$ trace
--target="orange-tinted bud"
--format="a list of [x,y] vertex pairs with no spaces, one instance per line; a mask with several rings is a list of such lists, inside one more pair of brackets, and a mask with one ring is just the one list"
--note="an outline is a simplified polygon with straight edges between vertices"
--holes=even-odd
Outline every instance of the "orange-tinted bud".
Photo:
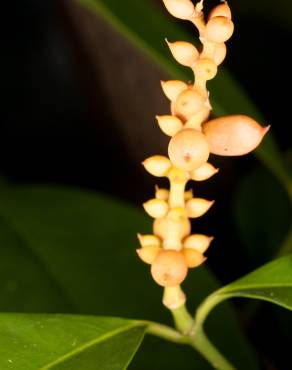
[[191,179],[195,180],[196,181],[203,181],[208,179],[218,172],[219,170],[214,167],[214,166],[207,162],[197,169],[192,171],[190,174]]
[[188,88],[180,93],[174,103],[174,113],[179,117],[185,120],[187,120],[193,116],[194,115],[200,112],[200,110],[204,108],[204,106],[206,99],[207,98],[203,97],[201,93],[194,89]]
[[179,131],[183,128],[183,124],[180,119],[174,116],[170,115],[164,115],[162,116],[157,116],[156,118],[161,129],[165,134],[169,136],[173,136]]
[[175,101],[182,91],[188,89],[188,85],[185,83],[181,81],[177,80],[170,80],[168,81],[161,81],[161,83],[162,89],[167,98],[171,101]]
[[173,56],[176,60],[178,62],[183,65],[188,67],[192,67],[195,64],[199,57],[199,53],[195,46],[189,42],[179,41],[172,43],[167,41],[167,43]]
[[217,72],[217,66],[214,61],[209,58],[202,58],[198,60],[193,69],[196,77],[200,78],[207,81],[212,79],[216,76]]
[[161,250],[162,250],[161,247],[157,246],[153,245],[155,246],[149,246],[142,248],[136,250],[137,253],[140,259],[144,262],[148,264],[152,264],[155,259]]
[[208,18],[210,19],[216,17],[220,16],[225,17],[231,20],[232,16],[230,8],[226,2],[223,3],[218,5],[213,8],[210,13]]
[[252,151],[258,146],[269,129],[269,127],[263,127],[250,117],[242,115],[234,115],[232,116],[221,117],[207,122],[203,125],[203,131],[208,142],[211,153],[224,156],[238,156],[246,154]]
[[165,287],[169,287],[176,286],[182,283],[187,276],[188,268],[186,260],[182,253],[177,251],[171,250],[162,250],[155,259],[152,264],[151,269],[151,273],[153,278],[158,285]]
[[207,23],[205,31],[205,36],[208,41],[216,43],[222,43],[227,41],[232,35],[234,30],[234,26],[233,22],[229,19],[225,17],[220,16],[216,16],[216,17],[211,18]]
[[217,43],[215,46],[214,54],[213,55],[213,59],[215,63],[217,66],[221,64],[224,60],[226,56],[227,52],[227,49],[225,43]]
[[182,253],[186,259],[187,265],[190,268],[198,267],[200,265],[206,260],[206,258],[203,254],[199,252],[194,249],[184,248],[183,250],[182,248]]
[[205,199],[201,198],[193,198],[186,202],[186,207],[188,214],[188,216],[192,218],[196,218],[200,217],[206,213],[214,203],[214,201],[209,201]]
[[157,177],[167,176],[166,175],[170,169],[171,169],[172,165],[169,159],[166,157],[158,155],[156,155],[146,159],[142,164],[149,173]]
[[165,6],[170,14],[177,18],[185,20],[190,19],[193,14],[195,10],[195,8],[193,4],[190,0],[163,0]]
[[179,132],[171,139],[169,144],[168,151],[170,159],[174,166],[182,170],[187,171],[191,171],[203,165],[208,160],[209,154],[209,149],[208,144],[204,135],[199,131],[192,129],[184,129]]
[[207,250],[210,245],[210,244],[214,238],[201,234],[193,234],[184,239],[183,245],[185,249],[186,248],[194,249],[202,254]]

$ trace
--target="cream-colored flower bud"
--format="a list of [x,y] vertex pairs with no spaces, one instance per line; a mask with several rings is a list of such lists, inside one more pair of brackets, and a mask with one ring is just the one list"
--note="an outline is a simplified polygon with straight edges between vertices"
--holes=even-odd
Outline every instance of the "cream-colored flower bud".
[[139,240],[141,247],[154,246],[160,246],[161,244],[161,240],[156,235],[148,234],[145,235],[139,234],[137,236]]
[[200,112],[193,116],[184,124],[184,128],[192,128],[196,130],[201,131],[202,130],[201,126],[203,122],[205,122],[208,118],[210,114],[210,108],[208,107],[204,107]]
[[246,154],[252,151],[258,146],[269,129],[269,126],[265,127],[260,126],[257,122],[248,116],[239,115],[222,117],[208,121],[203,126],[203,131],[208,142],[211,153],[224,156],[238,156]]
[[186,172],[180,169],[172,167],[168,174],[169,181],[175,184],[180,184],[186,182],[189,178],[189,174]]
[[216,76],[217,72],[217,66],[214,61],[209,58],[202,58],[198,60],[193,69],[196,77],[197,77],[206,81],[212,79]]
[[232,36],[234,29],[234,25],[232,21],[228,18],[220,16],[216,16],[216,17],[211,18],[207,23],[205,31],[205,37],[208,41],[217,43],[221,43],[225,42]]
[[145,210],[148,214],[149,215],[154,218],[159,218],[163,217],[167,214],[168,208],[168,203],[162,200],[156,199],[151,199],[143,204],[143,206]]
[[149,246],[142,248],[136,250],[137,253],[140,259],[144,262],[148,264],[152,264],[155,259],[159,253],[162,249],[162,248],[156,245],[152,246]]
[[192,129],[184,129],[178,133],[171,139],[169,144],[168,151],[170,159],[174,166],[182,170],[187,171],[191,171],[202,166],[208,160],[209,154],[209,147],[204,135],[199,131]]
[[175,115],[176,115],[184,120],[188,120],[189,119],[194,115],[200,112],[200,110],[204,108],[204,106],[206,99],[200,92],[195,89],[189,88],[180,93],[177,98],[174,104],[174,111]]
[[216,43],[214,52],[213,57],[213,59],[217,66],[218,66],[223,62],[225,58],[227,53],[227,49],[225,43]]
[[229,6],[228,6],[227,2],[224,2],[214,7],[211,11],[208,18],[209,19],[219,16],[225,17],[229,19],[233,18],[232,17],[231,11]]
[[172,166],[171,162],[167,157],[158,155],[156,155],[148,158],[142,163],[146,170],[151,174],[157,177],[161,177],[166,176],[168,172],[171,168]]
[[191,189],[189,190],[184,192],[184,197],[185,201],[186,201],[193,198],[193,190]]
[[183,128],[183,124],[179,118],[171,115],[165,115],[161,116],[156,116],[156,118],[160,127],[163,132],[164,133],[169,136],[173,136]]
[[167,287],[176,286],[182,283],[185,279],[188,271],[188,267],[184,255],[180,252],[172,250],[162,250],[155,259],[151,267],[151,272],[152,276],[156,283],[163,287]]
[[219,169],[215,168],[214,166],[207,162],[197,169],[193,170],[190,174],[191,179],[197,181],[203,181],[208,179],[217,173],[218,173]]
[[179,41],[171,43],[166,40],[170,50],[173,56],[176,60],[179,63],[187,67],[191,67],[195,64],[199,57],[199,53],[195,46],[189,42]]
[[214,238],[201,234],[193,234],[185,238],[185,239],[183,243],[184,248],[194,249],[202,254],[207,250],[210,245],[210,244]]
[[189,235],[191,231],[191,224],[189,219],[187,218],[182,219],[179,223],[169,218],[160,218],[155,220],[153,224],[153,233],[162,239],[166,239],[167,238],[169,233],[169,229],[170,229],[177,226],[178,225],[179,236],[181,239]]
[[205,199],[201,198],[192,198],[192,199],[186,202],[186,208],[188,213],[188,217],[195,218],[201,217],[203,215],[209,210],[212,205],[213,205],[214,201],[209,201]]
[[171,101],[175,101],[182,91],[188,89],[188,85],[185,83],[181,81],[177,80],[170,80],[168,81],[161,81],[161,83],[162,89],[167,98]]
[[160,200],[167,201],[169,197],[169,191],[168,189],[160,188],[157,186],[156,185],[155,192],[155,198]]
[[175,17],[181,19],[186,20],[190,19],[194,12],[195,12],[195,8],[193,4],[190,0],[163,0],[165,6],[169,13]]
[[194,268],[200,266],[206,259],[206,257],[201,253],[193,249],[186,248],[182,248],[182,253],[186,259],[187,265],[190,268]]

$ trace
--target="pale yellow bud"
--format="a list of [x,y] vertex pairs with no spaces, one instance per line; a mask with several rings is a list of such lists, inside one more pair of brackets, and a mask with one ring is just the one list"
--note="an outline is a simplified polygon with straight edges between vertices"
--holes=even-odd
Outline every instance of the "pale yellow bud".
[[192,218],[196,218],[200,217],[206,213],[210,208],[213,205],[214,201],[209,201],[205,199],[201,198],[192,198],[192,199],[186,202],[186,207],[188,214],[188,216]]
[[210,244],[214,238],[201,234],[194,234],[189,236],[184,240],[183,244],[184,248],[187,248],[194,249],[202,254],[207,250],[210,245]]
[[201,253],[193,249],[185,248],[183,250],[182,248],[182,253],[186,259],[187,265],[190,268],[198,267],[200,265],[206,260],[206,257]]
[[155,235],[149,234],[143,235],[139,234],[137,235],[141,246],[143,247],[152,246],[160,246],[161,244],[161,240]]
[[227,49],[225,43],[216,43],[214,52],[213,57],[214,61],[217,66],[219,65],[223,62],[225,58],[227,53]]
[[165,134],[169,136],[173,136],[179,131],[183,128],[183,124],[180,119],[174,116],[170,115],[164,115],[162,116],[156,116],[158,123],[161,129]]
[[208,179],[217,173],[218,173],[219,169],[217,169],[212,165],[209,163],[207,162],[197,169],[193,170],[190,174],[191,179],[195,180],[196,181],[203,181]]
[[162,89],[167,98],[171,101],[175,101],[182,91],[186,90],[188,87],[189,86],[185,83],[181,81],[177,80],[171,80],[167,81],[161,81],[161,83]]
[[188,218],[184,218],[178,222],[175,221],[169,218],[160,218],[155,220],[153,224],[153,230],[154,234],[158,236],[162,239],[166,239],[168,237],[169,231],[171,228],[176,227],[178,226],[179,238],[181,239],[185,237],[190,234],[191,230],[191,224],[189,219]]
[[214,61],[208,58],[200,58],[196,64],[193,69],[196,77],[207,81],[212,79],[216,76],[217,72],[217,66]]
[[208,160],[209,154],[209,149],[208,144],[204,135],[199,131],[192,129],[184,129],[178,133],[171,139],[169,144],[168,151],[170,159],[174,166],[182,170],[187,171],[191,171],[202,166]]
[[163,0],[165,6],[170,14],[177,18],[185,20],[189,20],[195,11],[195,9],[193,3],[189,0]]
[[171,182],[175,184],[180,184],[186,182],[189,178],[189,174],[186,172],[180,169],[172,167],[170,171],[168,173],[168,177]]
[[176,60],[178,62],[183,65],[188,67],[192,67],[195,64],[199,57],[199,53],[195,46],[189,42],[179,41],[172,43],[171,43],[166,40],[170,50],[173,56]]
[[175,114],[184,120],[187,120],[204,108],[204,106],[206,99],[200,92],[194,89],[188,88],[180,93],[177,98],[174,104],[174,110]]
[[205,37],[208,41],[217,43],[221,43],[225,42],[232,36],[234,29],[234,25],[232,21],[228,18],[220,16],[216,16],[216,17],[211,18],[207,23],[205,31]]
[[269,126],[265,127],[260,126],[257,122],[248,116],[239,115],[222,117],[208,121],[203,126],[203,130],[209,145],[211,153],[224,156],[238,156],[246,154],[252,151],[258,146],[269,129]]
[[192,128],[196,130],[201,131],[202,130],[201,126],[203,122],[205,122],[208,118],[210,114],[210,108],[208,107],[204,107],[200,112],[193,116],[184,124],[184,128]]
[[232,17],[231,11],[229,6],[228,6],[227,2],[225,2],[223,3],[218,5],[213,8],[210,13],[208,18],[211,19],[211,18],[220,16],[225,17],[229,19],[233,18]]
[[184,197],[185,201],[186,201],[193,198],[193,190],[191,189],[189,190],[184,192]]
[[152,264],[155,259],[159,253],[162,249],[161,247],[155,245],[153,246],[149,246],[142,248],[136,250],[137,253],[140,259],[144,262],[148,264]]
[[185,279],[187,275],[188,269],[185,257],[182,253],[177,251],[171,250],[162,250],[155,259],[151,267],[151,272],[152,276],[156,283],[163,287],[167,287],[176,286],[182,283]]
[[143,204],[143,206],[145,210],[148,214],[149,215],[154,218],[160,218],[165,216],[168,210],[168,203],[162,200],[156,199],[151,199]]
[[169,197],[169,190],[162,188],[160,188],[156,186],[155,194],[155,198],[160,200],[167,201]]
[[151,174],[157,177],[159,177],[166,176],[168,172],[171,168],[172,166],[171,162],[167,157],[158,155],[156,155],[148,158],[142,163],[146,170]]

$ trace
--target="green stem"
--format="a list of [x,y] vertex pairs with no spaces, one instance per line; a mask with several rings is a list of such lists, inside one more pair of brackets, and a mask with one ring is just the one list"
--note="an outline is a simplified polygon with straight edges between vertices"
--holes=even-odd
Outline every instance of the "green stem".
[[217,349],[209,340],[206,336],[202,328],[197,328],[195,335],[191,338],[190,345],[200,353],[215,369],[222,370],[236,370],[228,360],[223,357],[223,356]]
[[173,309],[171,311],[175,324],[175,326],[179,332],[185,335],[190,335],[192,334],[192,330],[194,326],[194,321],[192,317],[188,311],[185,305],[181,305],[179,308]]
[[139,324],[143,325],[147,324],[147,328],[146,333],[151,335],[156,336],[169,341],[180,344],[187,344],[188,342],[188,338],[187,338],[179,332],[172,328],[165,325],[154,322],[148,321],[139,321]]

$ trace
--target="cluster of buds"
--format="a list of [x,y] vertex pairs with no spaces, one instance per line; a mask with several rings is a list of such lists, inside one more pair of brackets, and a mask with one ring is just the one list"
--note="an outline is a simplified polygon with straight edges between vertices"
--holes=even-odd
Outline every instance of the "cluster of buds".
[[146,263],[151,265],[151,273],[154,280],[165,289],[165,297],[172,290],[177,289],[187,276],[188,269],[199,266],[207,259],[204,255],[213,238],[200,234],[191,234],[190,218],[200,217],[206,213],[214,202],[194,197],[192,191],[185,190],[188,180],[201,181],[207,180],[219,171],[208,161],[210,153],[225,156],[235,156],[247,154],[258,146],[269,127],[262,127],[252,118],[242,115],[237,115],[208,120],[212,108],[209,99],[209,93],[205,84],[216,76],[218,67],[223,61],[226,55],[226,41],[231,37],[234,30],[230,8],[226,2],[222,2],[211,11],[206,22],[203,12],[203,0],[194,5],[191,0],[163,0],[168,11],[175,17],[192,22],[198,29],[202,46],[200,52],[193,44],[183,41],[167,42],[171,53],[178,63],[192,69],[194,76],[194,84],[176,80],[162,81],[162,90],[170,102],[170,114],[157,116],[158,125],[165,134],[171,137],[168,148],[168,157],[156,155],[146,159],[142,164],[149,173],[157,177],[167,177],[170,183],[170,190],[156,188],[155,198],[144,203],[144,209],[154,220],[152,235],[138,235],[141,246],[137,251],[140,258]]

